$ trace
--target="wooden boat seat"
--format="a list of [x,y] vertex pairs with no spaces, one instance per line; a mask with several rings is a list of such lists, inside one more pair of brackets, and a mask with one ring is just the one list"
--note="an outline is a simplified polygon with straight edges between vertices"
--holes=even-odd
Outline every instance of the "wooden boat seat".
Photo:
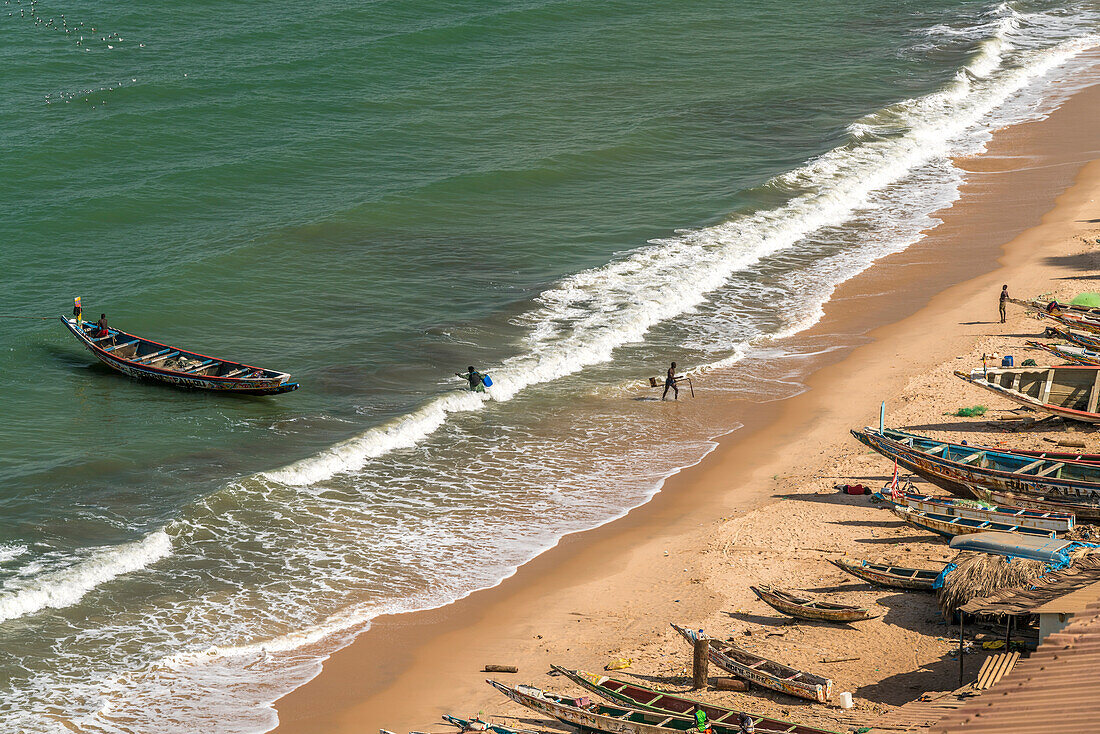
[[134,340],[121,344],[113,345],[104,349],[105,352],[110,352],[127,347],[140,343],[140,340],[134,338]]
[[928,455],[935,455],[943,452],[947,448],[947,444],[941,444],[922,452]]
[[171,350],[167,348],[157,352],[144,355],[140,357],[136,357],[130,361],[137,363],[145,362],[146,360],[150,360],[160,355],[165,354]]
[[1058,462],[1045,469],[1041,471],[1036,473],[1036,476],[1046,476],[1059,470],[1065,466],[1064,462]]
[[93,338],[88,339],[94,343],[105,340],[115,335],[109,331],[107,335],[101,337]]
[[180,371],[182,374],[186,374],[193,373],[200,371],[207,368],[216,361],[215,360],[209,359],[196,366]]
[[178,355],[180,353],[177,351],[171,351],[170,353],[155,357],[151,358],[145,363],[150,365],[155,362],[166,361]]
[[247,368],[235,370],[221,377],[236,377],[242,374],[251,371]]
[[1025,473],[1041,465],[1044,461],[1043,459],[1039,459],[1017,470],[1017,473]]
[[964,464],[968,464],[982,456],[986,452],[982,451],[977,451],[964,458],[958,460],[958,463]]

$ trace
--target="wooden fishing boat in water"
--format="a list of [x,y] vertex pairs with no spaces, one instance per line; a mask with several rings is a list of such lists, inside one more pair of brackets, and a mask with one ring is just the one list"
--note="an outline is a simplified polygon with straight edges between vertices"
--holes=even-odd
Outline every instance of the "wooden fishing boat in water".
[[[709,639],[709,658],[711,662],[735,676],[769,689],[825,704],[831,697],[833,682],[829,679],[802,671],[762,657],[730,642]],[[690,644],[694,644],[699,633],[672,623],[673,628]]]
[[578,685],[610,701],[634,708],[687,716],[692,716],[696,708],[703,710],[711,722],[721,724],[735,724],[743,714],[753,721],[757,734],[836,734],[828,730],[798,724],[703,702],[690,698],[644,686],[639,684],[581,670],[571,670],[552,664],[552,669],[565,676]]
[[978,506],[974,501],[947,497],[938,497],[909,492],[902,492],[900,502],[895,502],[888,493],[882,492],[875,495],[882,501],[899,506],[905,506],[915,510],[949,516],[1004,523],[1063,533],[1073,530],[1075,518],[1073,514],[1056,510],[1040,510],[1011,505],[997,505],[990,507]]
[[776,610],[791,617],[817,621],[850,622],[871,619],[882,615],[870,608],[820,601],[798,596],[777,588],[766,585],[750,586],[751,590],[763,601]]
[[956,370],[955,375],[964,381],[999,395],[1010,401],[1050,414],[1073,420],[1090,423],[1100,422],[1097,406],[1100,399],[1100,367],[1076,365],[1065,366],[974,369],[969,373]]
[[927,530],[946,537],[983,532],[999,532],[1044,538],[1057,538],[1057,532],[1050,530],[1045,530],[991,521],[984,521],[920,511],[907,507],[894,506],[890,510],[905,522],[917,528]]
[[102,362],[112,368],[131,377],[162,382],[178,387],[247,395],[275,395],[296,390],[299,385],[290,381],[290,374],[220,359],[162,344],[111,328],[105,337],[94,337],[98,330],[97,325],[62,317],[62,321],[71,333]]
[[974,488],[981,487],[1046,498],[1073,499],[1100,499],[1100,465],[1022,455],[910,436],[903,441],[891,439],[874,428],[869,427],[851,433],[856,439],[899,465],[958,496],[975,497]]
[[1063,500],[1055,497],[1041,497],[1033,495],[996,490],[976,486],[973,490],[978,499],[994,504],[1008,504],[1040,511],[1058,512],[1072,514],[1077,522],[1095,522],[1100,521],[1100,502],[1096,502]]
[[1035,341],[1026,341],[1027,345],[1033,348],[1043,350],[1068,363],[1091,366],[1100,366],[1100,352],[1091,350],[1081,346],[1047,344]]
[[832,563],[842,570],[875,585],[887,588],[923,591],[934,591],[934,583],[942,570],[915,569],[875,563],[864,560],[858,561],[843,559],[831,559]]
[[[489,684],[513,701],[525,707],[586,731],[603,732],[607,734],[667,734],[696,731],[696,720],[692,717],[619,706],[594,703],[588,697],[574,698],[559,695],[526,685],[509,686],[493,680],[486,680]],[[712,722],[713,734],[740,734],[741,728],[737,723],[727,724]]]
[[957,443],[933,439],[920,435],[898,429],[885,428],[881,431],[883,436],[910,445],[920,444],[928,446],[930,449],[942,444],[958,450],[972,452],[979,449],[1028,457],[1050,459],[1060,461],[1070,461],[1079,463],[1100,464],[1100,454],[1093,454],[1074,452],[1021,449],[965,443]]

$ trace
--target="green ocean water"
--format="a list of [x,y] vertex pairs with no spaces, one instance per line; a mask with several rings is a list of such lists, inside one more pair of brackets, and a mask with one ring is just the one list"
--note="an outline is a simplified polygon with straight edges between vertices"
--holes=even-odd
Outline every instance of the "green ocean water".
[[[273,723],[266,702],[315,673],[318,648],[339,644],[380,612],[441,604],[496,581],[562,535],[609,520],[650,497],[664,476],[707,453],[711,437],[737,426],[631,401],[640,363],[656,374],[669,359],[714,370],[783,346],[774,339],[812,323],[834,284],[916,239],[935,209],[953,200],[962,175],[948,162],[1005,121],[1039,113],[1052,79],[1065,76],[1098,31],[1096,2],[611,2],[119,3],[7,1],[0,15],[0,316],[61,316],[78,294],[93,318],[106,311],[112,325],[163,342],[293,373],[303,388],[278,398],[242,399],[136,383],[99,365],[54,321],[0,317],[0,509],[0,718],[11,731],[57,731],[59,718],[94,732],[193,731],[194,716],[217,712],[217,731],[262,731]],[[451,374],[470,364],[489,369],[498,383],[488,403],[462,392]],[[657,458],[633,448],[671,419],[684,439]],[[716,380],[716,389],[768,399],[790,394],[784,385]],[[239,685],[215,691],[228,675]]]

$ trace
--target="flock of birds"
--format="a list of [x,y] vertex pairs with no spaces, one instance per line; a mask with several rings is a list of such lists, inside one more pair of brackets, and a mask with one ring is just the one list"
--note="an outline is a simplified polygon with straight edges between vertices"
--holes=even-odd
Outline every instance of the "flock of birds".
[[[77,35],[76,45],[83,47],[85,51],[90,50],[86,46],[84,33],[88,33],[88,41],[95,41],[95,33],[102,33],[96,27],[88,26],[82,21],[70,26],[64,14],[59,14],[59,19],[47,18],[41,15],[36,7],[40,0],[30,0],[29,5],[24,8],[22,0],[14,0],[19,12],[18,17],[34,21],[34,25],[64,31],[65,35]],[[104,42],[108,50],[113,50],[116,44],[124,41],[120,34],[116,32],[100,36],[99,41]],[[8,11],[8,17],[15,17],[15,9]],[[5,6],[11,6],[13,0],[5,0]],[[138,46],[144,48],[144,43],[139,43]]]

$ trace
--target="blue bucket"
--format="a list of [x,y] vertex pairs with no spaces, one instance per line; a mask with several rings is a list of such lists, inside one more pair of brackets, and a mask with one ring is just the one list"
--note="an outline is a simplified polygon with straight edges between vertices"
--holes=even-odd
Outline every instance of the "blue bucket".
[[1014,359],[1012,355],[1005,355],[1002,359],[1002,368],[1012,368],[1014,365]]

